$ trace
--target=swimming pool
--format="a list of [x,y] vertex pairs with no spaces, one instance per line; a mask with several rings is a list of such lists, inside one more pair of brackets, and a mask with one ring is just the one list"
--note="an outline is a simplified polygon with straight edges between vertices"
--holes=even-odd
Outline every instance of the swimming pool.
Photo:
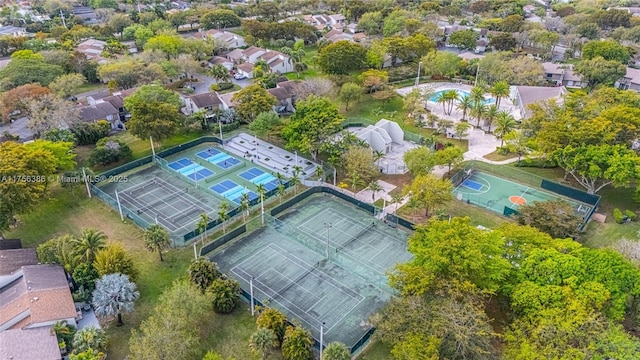
[[[434,93],[434,94],[429,100],[433,102],[437,102],[438,96],[439,98],[440,94],[446,91],[453,90],[458,94],[459,99],[470,95],[470,93],[466,91],[457,89],[447,89],[443,90],[440,90]],[[495,99],[493,98],[486,98],[484,102],[484,104],[491,104],[495,103]]]

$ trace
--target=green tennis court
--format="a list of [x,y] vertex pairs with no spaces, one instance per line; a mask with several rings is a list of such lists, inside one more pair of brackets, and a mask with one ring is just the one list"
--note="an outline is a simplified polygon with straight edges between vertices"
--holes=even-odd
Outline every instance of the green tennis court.
[[254,296],[258,302],[277,308],[286,314],[288,318],[299,322],[309,329],[317,341],[320,334],[320,325],[324,322],[324,343],[339,341],[352,348],[370,330],[369,317],[391,299],[394,293],[387,284],[387,275],[397,263],[409,261],[413,255],[407,251],[408,233],[400,229],[391,227],[359,208],[341,199],[328,195],[314,194],[288,208],[275,216],[265,215],[265,226],[235,240],[209,257],[225,272],[229,273],[240,282],[242,288],[247,294],[251,290],[249,284],[253,283]]
[[584,217],[591,213],[592,205],[584,203],[555,194],[521,184],[479,171],[473,171],[470,176],[463,180],[454,190],[454,194],[458,200],[466,201],[468,203],[480,206],[499,213],[507,215],[514,213],[520,205],[531,204],[534,202],[540,202],[556,200],[562,200],[570,204],[578,216]]

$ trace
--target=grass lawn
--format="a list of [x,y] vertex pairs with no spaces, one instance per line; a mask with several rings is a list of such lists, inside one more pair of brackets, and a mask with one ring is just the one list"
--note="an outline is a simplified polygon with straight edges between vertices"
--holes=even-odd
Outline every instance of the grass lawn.
[[[130,133],[131,132],[126,131],[114,135],[115,138],[127,144],[131,148],[133,155],[133,159],[141,158],[152,154],[150,143],[148,139],[140,139]],[[197,132],[199,133],[195,133],[178,134],[168,139],[161,142],[159,147],[158,142],[154,141],[155,149],[157,151],[163,150],[188,141],[207,135],[208,134]]]
[[106,88],[106,85],[101,83],[86,83],[76,88],[76,94],[78,94],[103,88]]
[[379,100],[373,99],[369,94],[365,94],[358,102],[351,105],[348,111],[342,111],[347,119],[352,119],[356,122],[358,118],[368,119],[374,123],[383,118],[397,122],[403,130],[413,133],[428,137],[435,135],[437,140],[443,143],[451,143],[461,148],[464,152],[468,151],[468,141],[464,140],[447,138],[444,134],[435,134],[434,129],[419,128],[413,125],[413,120],[407,118],[405,111],[403,109],[403,98],[398,95],[395,96],[385,103]]
[[519,157],[517,156],[519,155],[513,153],[509,153],[505,155],[498,153],[498,151],[495,151],[483,156],[485,159],[493,161],[502,161],[511,159]]
[[[51,198],[34,211],[19,218],[20,225],[5,234],[11,238],[21,238],[25,247],[35,247],[48,239],[68,233],[79,234],[84,228],[94,228],[104,232],[110,240],[122,242],[127,250],[133,255],[140,275],[136,282],[141,295],[132,314],[124,314],[125,325],[120,327],[106,325],[109,342],[108,354],[110,359],[125,359],[128,353],[128,340],[132,329],[138,327],[141,321],[149,316],[159,296],[174,280],[184,276],[193,254],[190,247],[168,251],[164,257],[165,261],[160,263],[158,253],[151,253],[145,249],[142,239],[142,230],[128,222],[122,222],[116,212],[97,199],[88,199],[84,193],[84,189],[78,187],[73,191],[57,187],[52,189]],[[210,312],[206,318],[202,319],[202,337],[199,348],[201,354],[193,359],[201,359],[206,351],[214,349],[226,357],[234,356],[239,359],[257,359],[248,349],[248,338],[256,327],[244,302],[232,315],[220,315]],[[271,359],[280,359],[275,356]]]
[[360,353],[358,357],[359,360],[387,360],[391,358],[390,352],[392,348],[384,344],[378,340],[373,340],[367,348]]

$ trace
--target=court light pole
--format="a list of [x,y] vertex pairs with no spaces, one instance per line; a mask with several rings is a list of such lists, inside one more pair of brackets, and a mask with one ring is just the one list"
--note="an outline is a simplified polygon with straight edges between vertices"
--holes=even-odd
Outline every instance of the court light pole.
[[264,225],[264,204],[263,193],[261,190],[260,194],[261,202],[261,224]]
[[324,359],[323,358],[323,344],[324,330],[325,322],[322,322],[320,326],[320,360]]
[[223,140],[222,125],[221,127],[222,123],[218,118],[219,129],[221,142]]
[[329,257],[329,247],[330,243],[329,236],[329,230],[332,226],[332,224],[330,223],[326,223],[325,221],[324,225],[326,229],[326,254],[327,260]]
[[121,221],[124,221],[124,219],[121,204],[119,198],[118,191],[116,188],[115,193],[115,195],[118,207],[119,212],[121,219]]
[[419,63],[417,76],[416,79],[415,86],[416,88],[419,84],[420,77],[421,67],[422,62],[420,61]]
[[253,275],[250,279],[250,299],[251,315],[254,316],[255,314],[254,298],[253,283],[254,278]]

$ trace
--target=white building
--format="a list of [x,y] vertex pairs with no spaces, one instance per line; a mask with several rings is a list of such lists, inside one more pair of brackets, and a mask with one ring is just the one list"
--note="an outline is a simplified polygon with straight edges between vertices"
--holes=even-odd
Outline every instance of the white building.
[[382,152],[386,154],[391,151],[392,144],[402,144],[404,140],[404,132],[397,123],[384,119],[380,119],[375,125],[371,125],[365,128],[359,129],[353,133],[360,139],[368,143],[372,149]]

